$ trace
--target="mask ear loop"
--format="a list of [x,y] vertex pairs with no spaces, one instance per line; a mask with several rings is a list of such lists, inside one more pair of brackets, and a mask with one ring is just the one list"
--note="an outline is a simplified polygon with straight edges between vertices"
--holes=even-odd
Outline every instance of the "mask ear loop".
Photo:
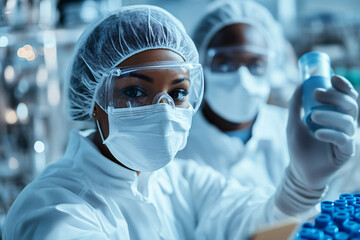
[[96,123],[101,137],[102,141],[103,145],[105,141],[104,139],[100,125],[98,120],[96,120]]

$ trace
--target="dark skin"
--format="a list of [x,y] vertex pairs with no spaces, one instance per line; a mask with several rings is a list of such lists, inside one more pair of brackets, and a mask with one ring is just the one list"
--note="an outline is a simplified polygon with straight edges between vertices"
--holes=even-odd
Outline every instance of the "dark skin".
[[[228,25],[217,32],[210,42],[207,49],[213,48],[226,47],[236,46],[243,45],[251,46],[263,48],[267,48],[267,42],[264,36],[259,30],[252,26],[248,24],[237,23],[237,24]],[[214,125],[219,129],[224,132],[242,130],[250,127],[255,121],[255,119],[247,122],[240,123],[236,123],[228,121],[220,116],[212,110],[205,100],[204,100],[202,112],[207,121]],[[250,53],[242,56],[244,63],[252,61],[256,57]]]
[[[140,82],[144,88],[151,89],[152,92],[156,93],[167,92],[174,100],[176,105],[176,96],[181,89],[188,90],[189,86],[189,81],[186,80],[187,74],[178,70],[161,70],[163,71],[150,72],[146,72],[146,78],[151,79],[151,82],[142,79],[128,78],[123,78],[119,85],[131,85]],[[159,49],[147,50],[134,55],[125,60],[117,66],[121,67],[139,65],[151,62],[164,61],[171,61],[184,62],[184,59],[179,55],[171,50]],[[104,139],[108,138],[109,132],[108,114],[95,102],[93,113],[93,118],[98,121],[103,135]],[[140,172],[125,166],[114,157],[106,146],[102,143],[102,139],[99,132],[98,128],[93,139],[93,141],[103,155],[115,163],[123,167],[136,172],[139,176]],[[180,107],[187,107],[186,103]],[[117,86],[121,88],[125,86]],[[147,103],[151,105],[151,102]]]

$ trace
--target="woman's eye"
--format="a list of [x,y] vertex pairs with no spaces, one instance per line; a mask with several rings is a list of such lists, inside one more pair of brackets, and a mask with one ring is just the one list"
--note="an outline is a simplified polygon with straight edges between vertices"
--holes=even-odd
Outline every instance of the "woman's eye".
[[124,95],[125,95],[130,98],[135,98],[140,97],[145,95],[144,90],[142,88],[138,87],[128,87],[126,88],[122,91]]
[[178,89],[171,91],[169,95],[175,100],[182,100],[188,95],[188,91],[183,89]]

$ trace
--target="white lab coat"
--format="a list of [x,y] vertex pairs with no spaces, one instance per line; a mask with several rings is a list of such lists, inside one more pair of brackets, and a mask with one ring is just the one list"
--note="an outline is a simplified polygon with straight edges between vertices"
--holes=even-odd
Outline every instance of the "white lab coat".
[[286,135],[287,113],[286,109],[275,106],[264,104],[260,109],[253,127],[251,139],[245,144],[237,137],[230,137],[215,126],[209,123],[204,117],[200,110],[194,117],[187,144],[184,150],[178,153],[177,157],[185,159],[191,158],[203,165],[207,165],[217,170],[226,176],[231,176],[237,179],[240,183],[255,187],[260,187],[269,194],[274,192],[276,187],[280,184],[285,169],[289,162],[289,158]]
[[283,219],[287,217],[276,207],[272,198],[268,200],[250,189],[239,185],[235,180],[227,180],[220,174],[208,167],[199,167],[195,162],[174,160],[164,168],[152,173],[141,172],[139,177],[132,171],[126,169],[104,157],[90,140],[81,136],[76,132],[72,132],[69,144],[64,157],[55,163],[48,166],[42,174],[26,187],[16,200],[8,213],[3,234],[3,240],[58,239],[152,239],[245,239],[260,226],[273,221]]

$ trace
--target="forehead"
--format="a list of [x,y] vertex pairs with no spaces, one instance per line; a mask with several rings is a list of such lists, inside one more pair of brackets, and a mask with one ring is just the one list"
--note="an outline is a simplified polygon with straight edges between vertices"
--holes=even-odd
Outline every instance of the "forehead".
[[268,44],[264,34],[257,28],[252,25],[247,24],[243,23],[237,23],[226,26],[216,33],[209,43],[208,48],[213,48],[233,46],[245,45],[264,48],[268,48]]
[[171,50],[167,49],[149,49],[151,50],[146,50],[138,53],[126,59],[119,64],[118,67],[132,66],[137,65],[141,65],[146,63],[153,62],[170,61],[185,62],[183,58],[178,54]]

